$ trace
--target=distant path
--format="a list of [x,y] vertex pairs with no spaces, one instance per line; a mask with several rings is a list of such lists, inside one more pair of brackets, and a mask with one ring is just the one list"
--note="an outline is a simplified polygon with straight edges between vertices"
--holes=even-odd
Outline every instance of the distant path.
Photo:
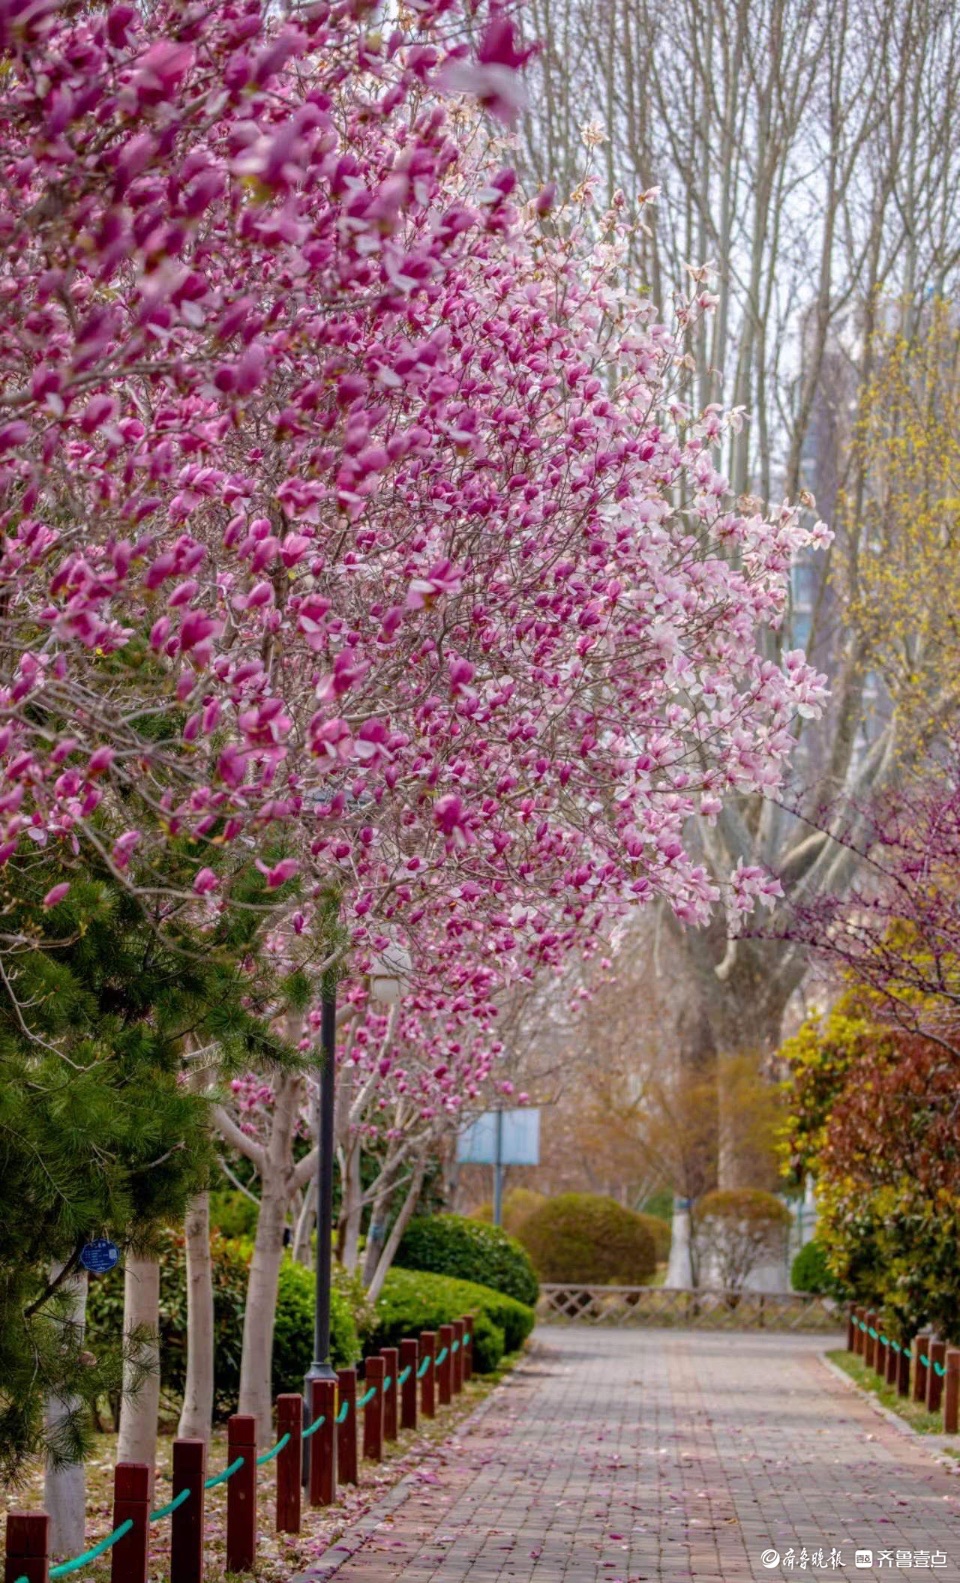
[[[335,1575],[336,1583],[630,1583],[746,1583],[765,1578],[941,1578],[960,1583],[960,1478],[883,1419],[821,1364],[824,1337],[549,1328],[537,1332],[538,1349],[529,1363],[501,1387],[490,1409],[422,1473],[422,1481]],[[840,1550],[844,1567],[812,1566],[815,1551]],[[857,1547],[874,1550],[874,1565],[855,1568]],[[919,1555],[919,1565],[896,1565],[896,1549]],[[762,1552],[779,1551],[781,1563],[762,1565]],[[939,1550],[949,1561],[934,1569],[928,1559]]]

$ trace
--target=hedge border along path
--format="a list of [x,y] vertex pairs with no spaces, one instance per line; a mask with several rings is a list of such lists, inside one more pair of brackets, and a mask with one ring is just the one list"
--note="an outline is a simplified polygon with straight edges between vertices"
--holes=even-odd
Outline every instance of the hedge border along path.
[[[345,1528],[338,1538],[306,1569],[287,1578],[284,1583],[324,1583],[359,1552],[370,1537],[423,1486],[423,1465],[429,1458],[443,1455],[446,1444],[453,1438],[448,1416],[446,1434],[433,1436],[435,1443],[413,1469],[404,1473],[383,1498],[370,1507],[362,1516]],[[466,1434],[476,1427],[499,1402],[501,1385],[507,1377],[521,1377],[538,1366],[539,1343],[529,1343],[527,1352],[506,1357],[495,1374],[473,1378],[473,1383],[486,1388],[485,1399],[465,1414],[458,1416],[455,1425],[458,1434]],[[439,1417],[431,1422],[435,1428],[443,1422]],[[465,1384],[464,1393],[470,1388]]]

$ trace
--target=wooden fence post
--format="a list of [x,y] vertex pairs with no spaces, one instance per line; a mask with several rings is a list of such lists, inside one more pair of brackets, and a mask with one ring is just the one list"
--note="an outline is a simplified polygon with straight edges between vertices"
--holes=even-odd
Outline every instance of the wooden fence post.
[[945,1361],[946,1370],[943,1409],[943,1433],[955,1435],[958,1431],[958,1408],[960,1408],[960,1349],[951,1347],[946,1350]]
[[401,1341],[400,1350],[401,1373],[405,1368],[410,1370],[401,1389],[401,1428],[416,1430],[418,1422],[417,1399],[418,1392],[417,1373],[420,1357],[419,1342],[413,1338],[405,1338]]
[[7,1514],[5,1545],[4,1583],[17,1583],[18,1578],[25,1577],[28,1583],[49,1583],[49,1515],[45,1513],[27,1513],[12,1511]]
[[435,1367],[438,1377],[438,1398],[440,1405],[450,1405],[452,1398],[452,1348],[454,1333],[452,1324],[442,1324],[438,1329],[439,1356],[446,1352],[442,1362]]
[[929,1347],[931,1340],[931,1332],[925,1331],[916,1336],[914,1344],[914,1370],[912,1400],[918,1403],[926,1401],[928,1364],[922,1361],[923,1356],[929,1358]]
[[276,1532],[299,1534],[301,1526],[301,1517],[303,1398],[299,1393],[285,1393],[277,1397],[277,1428],[278,1440],[289,1434],[289,1441],[278,1454],[276,1461]]
[[875,1365],[877,1342],[877,1338],[869,1333],[871,1329],[876,1330],[877,1314],[872,1310],[868,1310],[865,1315],[865,1322],[868,1328],[865,1335],[864,1350],[864,1362],[867,1367],[872,1369]]
[[847,1333],[846,1348],[849,1353],[855,1352],[856,1348],[856,1337],[857,1331],[855,1315],[855,1311],[852,1307],[848,1312],[847,1321]]
[[365,1361],[364,1395],[368,1397],[364,1407],[363,1453],[364,1459],[381,1462],[383,1453],[383,1385],[386,1375],[384,1357],[369,1356]]
[[879,1319],[877,1322],[878,1336],[875,1344],[874,1361],[874,1367],[881,1380],[885,1382],[889,1348],[887,1340],[881,1339]]
[[400,1371],[399,1350],[393,1347],[386,1347],[380,1350],[384,1361],[386,1376],[383,1391],[383,1433],[385,1441],[396,1441],[398,1434],[398,1376]]
[[895,1386],[897,1382],[901,1354],[891,1343],[887,1349],[887,1363],[885,1380],[888,1385]]
[[946,1347],[943,1341],[931,1339],[928,1350],[928,1356],[930,1360],[930,1367],[928,1371],[926,1404],[928,1412],[935,1413],[940,1410],[943,1391],[943,1377],[939,1374],[935,1365],[944,1366]]
[[129,1520],[133,1526],[111,1549],[111,1583],[146,1583],[148,1566],[149,1516],[151,1470],[146,1463],[118,1463],[114,1470],[113,1530]]
[[461,1318],[453,1322],[455,1350],[452,1355],[452,1388],[454,1395],[461,1393],[463,1385],[463,1339],[466,1332],[465,1321]]
[[473,1331],[475,1320],[472,1314],[464,1315],[466,1331],[464,1358],[464,1381],[467,1382],[471,1380],[473,1372]]
[[338,1468],[338,1444],[340,1429],[336,1423],[337,1403],[337,1383],[333,1380],[312,1379],[310,1384],[311,1394],[310,1410],[312,1423],[322,1416],[325,1422],[310,1437],[310,1475],[309,1496],[311,1507],[317,1507],[332,1504],[337,1498]]
[[338,1475],[340,1483],[359,1484],[358,1463],[358,1430],[356,1406],[357,1392],[357,1378],[356,1369],[351,1367],[338,1370],[338,1392],[341,1412],[346,1402],[348,1408],[344,1420],[338,1423],[337,1456]]
[[865,1351],[865,1333],[860,1327],[865,1321],[865,1311],[861,1306],[854,1308],[855,1326],[855,1342],[854,1351],[856,1355],[863,1356]]
[[175,1439],[173,1446],[172,1491],[174,1499],[186,1490],[191,1491],[188,1499],[173,1512],[171,1520],[171,1583],[204,1583],[204,1535],[206,1459],[206,1443],[200,1438]]
[[901,1350],[897,1359],[897,1369],[895,1379],[897,1394],[899,1398],[910,1398],[910,1355],[916,1340],[912,1340],[901,1343]]
[[227,1482],[226,1572],[240,1573],[253,1570],[256,1556],[257,1516],[256,1420],[254,1416],[235,1414],[228,1419],[228,1466],[242,1456],[243,1464]]
[[437,1348],[437,1334],[432,1331],[422,1331],[420,1337],[420,1356],[422,1365],[429,1357],[431,1365],[425,1369],[421,1382],[421,1411],[425,1418],[434,1419],[436,1409],[436,1369],[433,1361]]

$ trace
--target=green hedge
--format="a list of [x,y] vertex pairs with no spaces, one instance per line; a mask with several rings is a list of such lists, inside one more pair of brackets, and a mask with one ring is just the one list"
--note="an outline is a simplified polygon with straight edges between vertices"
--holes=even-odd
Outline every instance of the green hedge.
[[443,1214],[411,1220],[397,1253],[397,1263],[405,1269],[425,1271],[471,1281],[505,1294],[526,1305],[535,1304],[538,1294],[538,1281],[528,1253],[521,1243],[502,1229],[464,1216]]
[[517,1350],[530,1334],[534,1323],[533,1309],[483,1285],[423,1271],[412,1271],[394,1266],[387,1275],[382,1293],[376,1305],[373,1329],[365,1345],[367,1351],[375,1352],[384,1346],[396,1346],[405,1337],[417,1337],[422,1330],[433,1330],[469,1313],[474,1315],[474,1364],[478,1373],[489,1373],[496,1369],[504,1353]]
[[648,1282],[656,1269],[657,1253],[654,1235],[647,1223],[649,1217],[639,1215],[610,1198],[592,1194],[568,1193],[550,1199],[524,1222],[520,1235],[543,1282],[588,1285],[640,1285]]
[[[238,1401],[243,1324],[251,1248],[248,1241],[231,1241],[214,1233],[211,1238],[214,1294],[215,1412],[220,1419],[235,1411]],[[287,1259],[281,1267],[273,1353],[273,1394],[300,1390],[313,1355],[313,1273]],[[161,1256],[160,1339],[162,1388],[168,1398],[181,1399],[185,1385],[187,1312],[185,1255],[182,1235],[170,1234]],[[88,1344],[96,1354],[98,1343],[118,1341],[122,1331],[123,1279],[120,1269],[89,1281]],[[332,1354],[335,1365],[344,1367],[357,1361],[361,1349],[350,1296],[334,1290],[331,1310]]]
[[637,1218],[642,1222],[653,1238],[657,1263],[661,1264],[668,1261],[672,1239],[672,1225],[660,1217],[643,1211],[636,1211]]
[[821,1242],[814,1238],[803,1246],[794,1257],[791,1267],[791,1286],[794,1291],[821,1295],[842,1300],[848,1299],[852,1294],[849,1288],[833,1274],[828,1265],[826,1250]]

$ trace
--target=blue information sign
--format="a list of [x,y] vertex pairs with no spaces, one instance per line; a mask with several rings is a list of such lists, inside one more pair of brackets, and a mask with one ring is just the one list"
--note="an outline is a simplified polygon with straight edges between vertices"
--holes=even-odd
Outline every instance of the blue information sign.
[[90,1272],[96,1274],[107,1273],[115,1267],[119,1260],[119,1247],[108,1239],[101,1238],[86,1244],[80,1254],[80,1263]]

